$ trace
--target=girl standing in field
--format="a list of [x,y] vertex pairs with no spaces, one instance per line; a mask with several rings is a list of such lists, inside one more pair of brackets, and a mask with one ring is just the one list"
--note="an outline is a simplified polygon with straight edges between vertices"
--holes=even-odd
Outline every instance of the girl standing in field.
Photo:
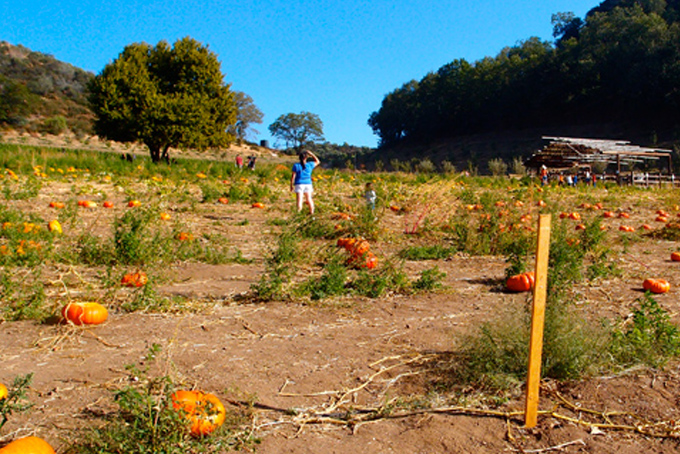
[[293,165],[293,172],[291,180],[291,191],[295,192],[298,212],[302,210],[303,201],[308,203],[310,214],[314,215],[314,203],[312,198],[313,188],[311,175],[314,168],[320,164],[320,160],[310,151],[303,151],[299,156],[300,162]]

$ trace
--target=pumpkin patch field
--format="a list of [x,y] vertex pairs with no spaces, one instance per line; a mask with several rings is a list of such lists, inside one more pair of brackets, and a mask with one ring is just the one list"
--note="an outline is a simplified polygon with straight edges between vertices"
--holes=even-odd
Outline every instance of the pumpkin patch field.
[[[602,453],[677,452],[680,441],[679,372],[680,198],[677,188],[539,186],[536,177],[509,178],[443,173],[372,172],[324,168],[314,169],[315,213],[297,212],[289,184],[293,157],[260,155],[257,170],[237,169],[228,153],[220,159],[177,158],[174,163],[153,165],[144,157],[124,161],[118,154],[0,144],[0,404],[0,453],[21,438],[59,453],[158,452],[356,453],[455,452],[585,452]],[[550,213],[552,223],[539,424],[530,430],[522,426],[537,220]],[[363,190],[370,181],[379,197],[374,210],[367,207]]]

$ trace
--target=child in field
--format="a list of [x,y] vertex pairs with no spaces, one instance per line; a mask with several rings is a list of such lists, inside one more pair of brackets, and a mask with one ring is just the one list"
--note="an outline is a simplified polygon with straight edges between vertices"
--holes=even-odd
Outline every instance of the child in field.
[[367,182],[365,188],[365,196],[364,196],[367,202],[368,207],[372,210],[375,209],[375,204],[377,199],[377,195],[375,191],[373,189],[372,182]]

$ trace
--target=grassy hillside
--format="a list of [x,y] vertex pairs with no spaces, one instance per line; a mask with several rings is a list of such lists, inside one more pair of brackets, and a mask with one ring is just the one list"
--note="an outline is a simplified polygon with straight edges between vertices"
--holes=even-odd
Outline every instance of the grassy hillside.
[[6,42],[0,42],[0,125],[22,131],[58,134],[69,129],[78,135],[91,133],[92,114],[87,104],[87,85],[93,74],[58,60],[49,55],[33,51],[20,45],[16,46]]

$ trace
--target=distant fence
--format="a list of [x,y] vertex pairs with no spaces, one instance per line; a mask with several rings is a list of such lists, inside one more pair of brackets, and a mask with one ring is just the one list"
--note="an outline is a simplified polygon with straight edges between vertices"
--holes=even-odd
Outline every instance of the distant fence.
[[675,175],[636,173],[632,174],[628,173],[619,175],[612,174],[602,175],[598,175],[598,180],[603,181],[617,183],[620,185],[632,185],[644,187],[665,186],[680,187],[680,178],[676,178]]

